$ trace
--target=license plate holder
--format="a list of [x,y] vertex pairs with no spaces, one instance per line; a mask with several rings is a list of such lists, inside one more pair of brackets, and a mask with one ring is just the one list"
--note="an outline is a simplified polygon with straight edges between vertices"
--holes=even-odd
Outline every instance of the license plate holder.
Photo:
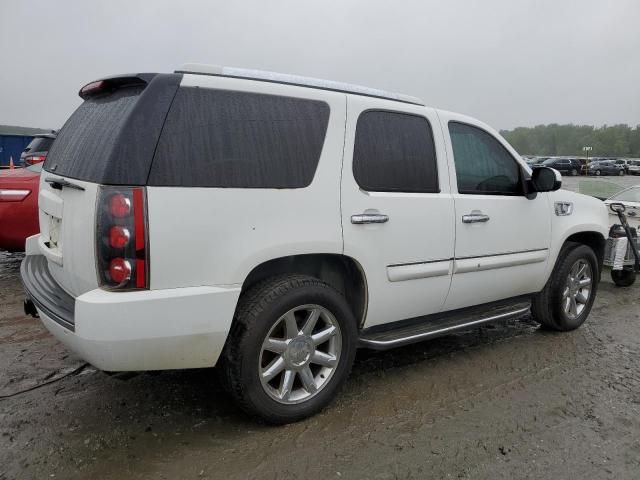
[[51,249],[59,249],[59,240],[61,225],[62,220],[53,216],[49,216],[49,245]]

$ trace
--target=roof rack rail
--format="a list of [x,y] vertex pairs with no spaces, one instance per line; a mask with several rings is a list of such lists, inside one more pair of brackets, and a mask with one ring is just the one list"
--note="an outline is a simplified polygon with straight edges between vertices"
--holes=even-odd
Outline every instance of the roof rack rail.
[[293,85],[340,92],[366,96],[385,99],[406,103],[425,106],[424,102],[419,98],[372,88],[340,82],[295,75],[258,70],[194,63],[188,63],[181,66],[175,73],[207,75],[229,77]]

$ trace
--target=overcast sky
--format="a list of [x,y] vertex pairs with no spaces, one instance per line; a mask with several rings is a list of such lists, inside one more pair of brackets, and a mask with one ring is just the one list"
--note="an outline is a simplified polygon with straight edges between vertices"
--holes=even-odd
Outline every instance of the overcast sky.
[[502,129],[548,123],[613,124],[617,123],[640,124],[640,0],[462,0],[418,1],[348,0],[196,1],[76,0],[60,1],[0,0],[0,124],[59,128],[80,102],[77,92],[83,84],[105,75],[146,71],[168,72],[187,62],[209,63],[298,74],[371,86],[421,97],[428,105],[469,114]]

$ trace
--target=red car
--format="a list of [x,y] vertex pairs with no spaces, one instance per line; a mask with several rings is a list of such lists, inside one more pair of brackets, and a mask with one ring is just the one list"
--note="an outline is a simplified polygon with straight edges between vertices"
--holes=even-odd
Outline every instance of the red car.
[[12,251],[24,251],[26,238],[39,232],[38,207],[38,198],[40,174],[42,167],[42,163],[27,167],[0,171],[0,249]]

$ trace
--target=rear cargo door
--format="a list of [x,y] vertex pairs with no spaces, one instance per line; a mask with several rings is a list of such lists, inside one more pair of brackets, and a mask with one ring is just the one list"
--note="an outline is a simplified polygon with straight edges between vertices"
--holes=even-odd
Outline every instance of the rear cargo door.
[[65,181],[65,178],[43,171],[41,178],[39,198],[40,250],[47,257],[49,270],[60,285],[73,296],[77,296],[87,291],[97,288],[97,279],[95,263],[95,207],[98,185],[94,183],[70,179],[66,180],[74,187],[64,186],[60,189],[60,183],[51,184],[46,181]]
[[[55,280],[71,295],[77,296],[98,287],[98,277],[96,267],[96,202],[101,185],[145,185],[158,136],[170,104],[181,77],[175,75],[143,75],[148,76],[145,80],[133,76],[131,80],[121,77],[107,81],[107,89],[87,98],[63,126],[49,153],[42,171],[39,196],[40,250],[48,259],[48,266]],[[169,82],[172,88],[165,88]]]

